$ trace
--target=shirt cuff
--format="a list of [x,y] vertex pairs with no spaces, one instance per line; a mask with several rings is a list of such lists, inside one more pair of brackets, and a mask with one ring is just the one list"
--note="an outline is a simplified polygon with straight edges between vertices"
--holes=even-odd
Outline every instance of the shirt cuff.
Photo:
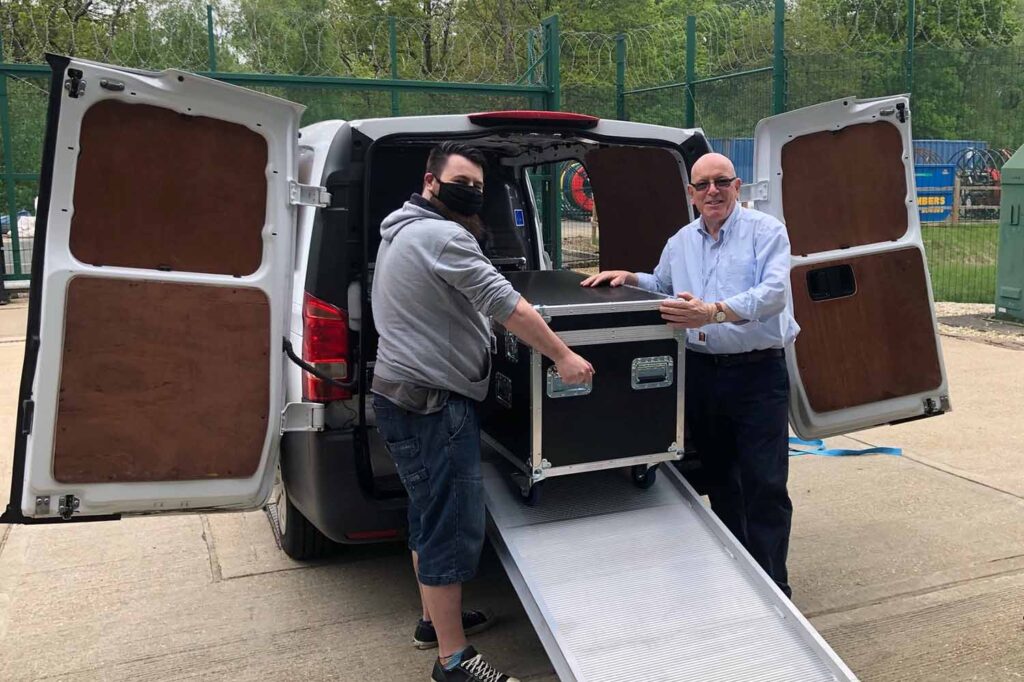
[[659,284],[657,279],[654,275],[646,273],[636,273],[638,281],[638,287],[645,290],[653,292],[660,292]]
[[734,296],[724,300],[723,304],[733,311],[738,316],[743,320],[748,321],[753,321],[755,313],[753,303],[750,297],[743,293]]

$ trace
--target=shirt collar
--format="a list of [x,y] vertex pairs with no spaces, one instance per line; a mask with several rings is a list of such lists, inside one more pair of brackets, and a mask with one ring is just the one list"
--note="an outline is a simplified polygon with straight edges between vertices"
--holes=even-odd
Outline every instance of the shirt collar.
[[[732,211],[723,224],[719,231],[720,239],[719,241],[724,240],[726,233],[738,219],[739,214],[742,208],[737,201]],[[700,216],[698,223],[698,229],[701,234],[710,238],[710,234],[705,227],[703,216]]]

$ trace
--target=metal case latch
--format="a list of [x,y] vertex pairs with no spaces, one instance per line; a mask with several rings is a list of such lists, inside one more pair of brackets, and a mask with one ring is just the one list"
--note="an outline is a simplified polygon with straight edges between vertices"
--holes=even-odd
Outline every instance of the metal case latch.
[[331,200],[331,195],[324,186],[306,185],[293,181],[289,182],[289,192],[290,204],[302,206],[324,207],[328,206]]
[[325,426],[324,405],[319,403],[297,402],[287,404],[282,412],[281,427],[281,433],[296,432],[318,432],[323,431]]
[[518,351],[519,347],[517,337],[511,332],[505,329],[504,339],[505,355],[507,360],[514,363],[518,361]]

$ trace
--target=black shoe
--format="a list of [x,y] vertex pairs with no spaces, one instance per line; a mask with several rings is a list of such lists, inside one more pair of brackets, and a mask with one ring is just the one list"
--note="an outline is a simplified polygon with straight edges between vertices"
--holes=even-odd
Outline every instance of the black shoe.
[[462,652],[462,659],[459,665],[452,670],[446,671],[438,659],[435,663],[431,678],[432,682],[520,682],[517,678],[511,677],[496,670],[482,658],[471,645]]
[[[488,629],[495,620],[485,612],[471,610],[462,612],[462,625],[466,636],[472,635]],[[436,632],[432,624],[420,619],[414,634],[413,643],[417,649],[425,650],[438,647]]]

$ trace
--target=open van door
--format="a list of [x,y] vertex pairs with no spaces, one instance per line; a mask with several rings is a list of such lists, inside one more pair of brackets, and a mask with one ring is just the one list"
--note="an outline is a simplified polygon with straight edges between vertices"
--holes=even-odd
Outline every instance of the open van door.
[[283,410],[282,340],[288,328],[295,194],[297,131],[303,106],[176,70],[153,74],[50,55],[52,72],[25,358],[20,392],[11,501],[0,523],[111,518],[120,514],[252,508],[263,504],[273,484]]
[[787,360],[791,379],[790,425],[803,438],[820,438],[883,424],[937,415],[951,409],[916,201],[909,101],[902,96],[867,100],[846,98],[763,119],[756,127],[754,161],[756,181],[748,190],[756,208],[779,218],[786,224],[792,248],[791,284],[795,316],[802,329]]

